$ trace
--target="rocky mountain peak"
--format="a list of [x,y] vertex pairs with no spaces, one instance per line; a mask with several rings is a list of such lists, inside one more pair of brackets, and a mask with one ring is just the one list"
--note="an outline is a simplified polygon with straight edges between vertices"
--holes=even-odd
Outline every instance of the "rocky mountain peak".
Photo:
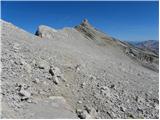
[[79,25],[86,26],[91,26],[91,25],[88,20],[89,19],[84,18],[86,19],[83,19],[82,23]]
[[88,24],[88,19],[85,18],[82,22],[84,24]]

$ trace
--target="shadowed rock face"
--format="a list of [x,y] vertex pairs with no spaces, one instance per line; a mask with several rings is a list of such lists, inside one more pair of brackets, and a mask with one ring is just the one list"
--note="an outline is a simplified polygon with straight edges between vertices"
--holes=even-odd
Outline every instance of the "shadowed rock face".
[[153,53],[136,48],[128,43],[122,42],[103,33],[98,30],[91,25],[87,20],[85,20],[75,28],[65,28],[58,31],[46,26],[40,26],[37,31],[37,36],[29,33],[7,22],[1,21],[2,25],[2,49],[1,56],[2,68],[1,79],[2,83],[1,87],[2,89],[1,93],[2,97],[2,112],[1,117],[4,118],[75,118],[128,118],[159,118],[159,73],[155,69],[158,65],[155,60],[159,58]]

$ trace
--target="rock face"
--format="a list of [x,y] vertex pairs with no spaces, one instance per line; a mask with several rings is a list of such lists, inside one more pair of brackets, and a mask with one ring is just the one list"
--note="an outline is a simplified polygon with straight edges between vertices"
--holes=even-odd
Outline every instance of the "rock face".
[[131,45],[108,36],[91,25],[88,20],[84,20],[82,23],[74,28],[65,28],[61,30],[57,30],[44,26],[40,26],[36,34],[37,36],[31,34],[17,27],[10,23],[1,20],[2,28],[2,47],[1,58],[2,66],[1,81],[2,109],[1,118],[12,118],[16,119],[21,118],[84,118],[100,118],[105,119],[110,118],[141,118],[145,119],[149,118],[155,119],[159,118],[159,111],[158,107],[159,105],[159,75],[158,70],[154,70],[159,64],[155,62],[158,58],[154,53],[145,51],[138,49]]

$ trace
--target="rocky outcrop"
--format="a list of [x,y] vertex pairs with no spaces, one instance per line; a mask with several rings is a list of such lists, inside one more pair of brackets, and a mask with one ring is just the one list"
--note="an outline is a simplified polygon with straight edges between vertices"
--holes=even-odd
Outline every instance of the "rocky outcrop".
[[35,34],[36,35],[40,37],[47,38],[49,39],[54,38],[54,34],[56,34],[57,30],[54,29],[44,25],[40,25],[37,30]]
[[80,25],[76,26],[75,27],[76,31],[77,30],[85,36],[83,37],[85,37],[94,41],[99,45],[105,45],[107,40],[108,41],[110,41],[107,43],[111,43],[115,41],[113,39],[102,32],[101,32],[92,26],[87,19],[84,19]]

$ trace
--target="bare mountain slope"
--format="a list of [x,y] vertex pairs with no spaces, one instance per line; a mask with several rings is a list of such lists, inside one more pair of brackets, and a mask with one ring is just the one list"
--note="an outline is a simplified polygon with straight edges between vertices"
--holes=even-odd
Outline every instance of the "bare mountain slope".
[[157,70],[159,69],[157,65],[159,60],[159,59],[158,55],[152,52],[147,51],[139,49],[140,48],[136,48],[130,44],[126,42],[123,42],[108,36],[101,32],[95,28],[93,27],[89,24],[87,19],[85,19],[80,25],[75,27],[78,31],[80,31],[84,36],[93,40],[98,44],[101,45],[106,46],[110,45],[116,47],[120,47],[123,51],[126,54],[131,58],[137,61],[143,65],[143,66],[153,70],[155,71],[159,71]]
[[[37,118],[37,116],[41,118],[77,118],[75,117],[84,118],[159,118],[158,113],[159,100],[158,95],[158,72],[151,70],[140,65],[140,63],[128,57],[123,46],[129,46],[123,43],[105,35],[105,34],[93,29],[92,26],[86,27],[77,26],[76,28],[65,28],[61,30],[56,30],[43,25],[39,27],[36,36],[26,32],[23,30],[7,22],[1,21],[2,25],[2,73],[1,82],[2,80],[2,118]],[[54,107],[59,105],[55,99],[61,99],[64,106],[60,107],[60,110],[64,110],[64,113],[56,111],[52,113],[50,111],[57,108]],[[41,110],[41,105],[43,105],[44,110]],[[56,96],[63,96],[61,97],[54,97]]]

